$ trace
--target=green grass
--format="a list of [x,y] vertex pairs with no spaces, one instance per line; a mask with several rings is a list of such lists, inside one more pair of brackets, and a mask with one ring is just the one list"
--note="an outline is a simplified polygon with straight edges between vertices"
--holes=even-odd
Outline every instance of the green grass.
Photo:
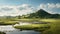
[[24,21],[28,22],[39,21],[41,19],[16,19],[16,21],[23,21],[26,22]]
[[17,21],[0,21],[0,25],[13,25],[19,22]]
[[13,25],[19,22],[20,21],[14,21],[15,19],[11,18],[13,19],[8,18],[10,19],[4,18],[1,19],[0,17],[0,25]]
[[[17,22],[15,21],[22,21],[31,22],[36,21],[41,22],[45,22],[49,23],[47,26],[51,25],[50,26],[50,28],[46,28],[46,26],[45,27],[46,24],[40,24],[36,25],[38,24],[27,25],[19,26],[15,26],[15,28],[21,29],[19,28],[23,29],[27,29],[26,30],[30,29],[31,31],[31,29],[43,31],[42,34],[60,34],[60,19],[14,19],[16,20],[12,19],[11,20],[9,19],[0,19],[0,24],[7,24],[5,25],[9,24],[7,25],[12,24],[16,24]],[[47,31],[47,29],[48,29],[48,30]]]
[[50,29],[43,32],[43,34],[60,34],[60,19],[43,19],[40,21],[46,22],[50,22],[50,26],[51,28]]
[[[39,21],[39,22],[42,21],[42,22],[46,22],[49,23],[50,27],[49,29],[42,32],[42,34],[60,34],[60,19],[20,19],[20,21],[28,21],[29,22],[29,21]],[[26,28],[34,28],[34,27],[26,27],[26,26],[23,26],[23,28],[27,29]],[[18,26],[18,27],[16,26],[16,28],[21,28],[21,26]],[[37,29],[37,30],[40,30],[40,29]],[[42,29],[44,29],[43,27]],[[41,28],[41,25],[40,25]],[[37,26],[38,27],[38,26]],[[25,27],[26,27],[26,28]]]
[[50,28],[47,28],[50,26],[47,24],[31,24],[29,25],[24,25],[14,26],[15,28],[25,30],[32,30],[39,31],[43,31]]
[[0,33],[1,34],[5,34],[7,33],[1,32]]

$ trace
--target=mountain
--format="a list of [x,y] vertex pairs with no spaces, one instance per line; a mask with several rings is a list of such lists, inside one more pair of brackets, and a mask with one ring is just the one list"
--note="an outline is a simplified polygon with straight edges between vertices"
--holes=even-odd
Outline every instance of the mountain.
[[50,18],[60,18],[60,14],[52,14]]
[[38,10],[37,12],[29,14],[28,18],[60,18],[60,14],[51,14],[42,9]]

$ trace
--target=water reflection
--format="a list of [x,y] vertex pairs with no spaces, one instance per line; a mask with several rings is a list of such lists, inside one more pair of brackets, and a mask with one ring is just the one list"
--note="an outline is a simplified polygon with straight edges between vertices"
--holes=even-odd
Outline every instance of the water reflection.
[[20,31],[20,29],[16,29],[12,27],[14,26],[10,25],[5,25],[7,26],[1,25],[0,27],[0,31],[5,32],[7,33],[5,34],[40,34],[40,32],[36,32],[31,30],[26,30]]
[[0,31],[5,32],[12,31],[19,30],[14,28],[13,29],[12,25],[5,25],[7,26],[1,25],[0,27]]
[[26,30],[24,31],[18,31],[20,32],[16,31],[10,32],[6,32],[6,34],[40,34],[40,32],[37,32],[29,30],[28,31]]

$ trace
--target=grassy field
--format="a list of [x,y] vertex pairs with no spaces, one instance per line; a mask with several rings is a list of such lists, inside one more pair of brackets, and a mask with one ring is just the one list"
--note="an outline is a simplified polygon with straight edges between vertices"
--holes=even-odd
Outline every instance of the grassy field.
[[42,31],[49,29],[48,27],[50,26],[47,24],[31,24],[29,25],[22,25],[14,26],[15,28],[23,30],[31,30]]
[[[15,19],[15,20],[14,19],[13,20],[9,20],[9,19],[3,19],[2,20],[0,19],[0,26],[2,23],[3,25],[10,25],[11,24],[12,25],[12,24],[15,24],[18,23],[19,21],[34,22],[34,21],[37,21],[37,22],[47,22],[47,23],[50,23],[46,25],[46,24],[32,24],[32,25],[25,25],[25,26],[23,25],[23,26],[15,26],[15,28],[17,28],[20,29],[21,28],[21,29],[30,29],[31,30],[31,29],[34,29],[34,30],[40,30],[40,31],[43,30],[42,34],[60,34],[60,19]],[[46,26],[49,26],[48,28],[46,28]],[[28,26],[30,26],[28,27]],[[49,27],[51,27],[49,28]],[[48,29],[48,30],[47,29]]]
[[50,29],[43,32],[43,34],[60,34],[60,19],[43,19],[40,21],[46,22],[50,22],[50,26],[51,28]]
[[0,21],[0,25],[13,25],[19,22],[17,21]]
[[19,22],[17,20],[15,21],[16,20],[12,18],[6,19],[8,18],[0,18],[0,25],[13,25]]
[[[60,19],[20,19],[20,21],[22,20],[22,21],[32,21],[35,20],[35,21],[39,21],[39,22],[42,21],[42,22],[48,22],[49,24],[47,26],[50,25],[50,28],[49,29],[42,32],[42,34],[60,34]],[[41,25],[38,26],[35,24],[35,26],[32,26],[32,27],[29,25],[28,26],[30,26],[30,27],[26,27],[26,26],[16,26],[16,28],[22,28],[22,29],[32,28],[32,27],[34,28],[36,26],[40,28],[41,27]],[[37,30],[39,30],[38,28]],[[45,24],[44,24],[45,25]],[[44,26],[45,27],[45,26]],[[26,27],[26,28],[25,28]],[[44,28],[43,29],[44,29]]]

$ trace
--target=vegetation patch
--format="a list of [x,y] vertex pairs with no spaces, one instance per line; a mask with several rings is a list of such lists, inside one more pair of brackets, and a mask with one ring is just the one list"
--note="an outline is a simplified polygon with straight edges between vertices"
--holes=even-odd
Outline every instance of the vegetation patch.
[[31,30],[40,31],[45,30],[50,28],[51,27],[47,24],[31,24],[29,25],[24,25],[14,26],[15,28],[23,30]]
[[3,20],[1,23],[0,21],[0,25],[13,25],[17,23],[19,22],[13,21],[6,21],[4,22]]
[[50,29],[49,30],[45,30],[42,34],[60,34],[60,19],[43,19],[40,21],[46,22],[50,22]]
[[7,33],[1,32],[0,33],[1,34],[5,34]]

